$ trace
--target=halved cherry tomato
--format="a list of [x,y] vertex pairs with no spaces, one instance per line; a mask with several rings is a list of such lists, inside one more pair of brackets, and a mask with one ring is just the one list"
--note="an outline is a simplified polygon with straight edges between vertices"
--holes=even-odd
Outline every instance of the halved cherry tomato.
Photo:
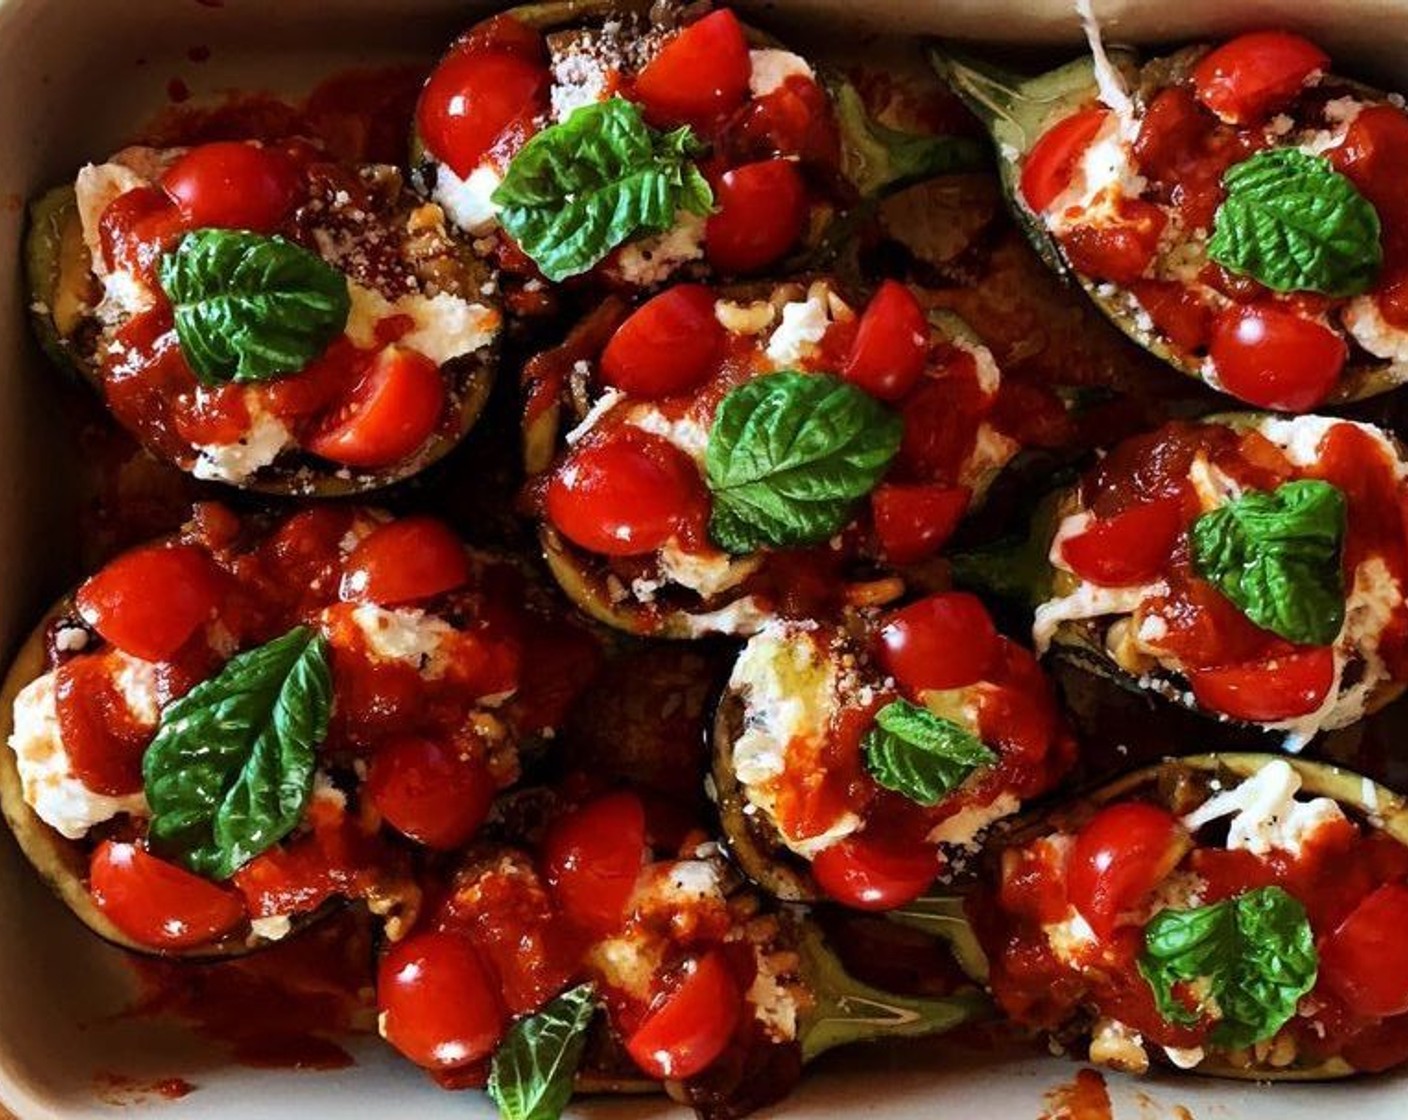
[[1257,406],[1296,412],[1308,411],[1324,401],[1335,388],[1349,352],[1345,341],[1327,327],[1290,311],[1270,306],[1232,307],[1220,313],[1214,320],[1210,354],[1219,383],[1228,393]]
[[960,591],[931,595],[891,614],[880,633],[880,659],[885,669],[910,693],[961,688],[979,681],[995,662],[1001,650],[1001,641],[986,609],[975,596]]
[[656,125],[688,124],[707,132],[724,117],[736,110],[747,96],[751,71],[749,48],[742,27],[731,11],[722,8],[685,27],[666,43],[635,79],[635,96],[644,107],[649,120]]
[[639,1067],[653,1077],[670,1080],[688,1079],[705,1070],[724,1050],[734,1034],[742,1009],[743,994],[722,953],[715,949],[688,966],[679,985],[652,1009],[626,1044],[627,1051]]
[[1237,719],[1253,722],[1274,722],[1306,715],[1320,707],[1334,682],[1334,657],[1331,647],[1316,647],[1262,661],[1188,670],[1187,675],[1199,707]]
[[558,819],[549,829],[543,841],[543,861],[546,877],[565,914],[578,925],[593,933],[605,934],[618,930],[626,916],[626,909],[640,874],[646,852],[645,810],[637,795],[624,792],[605,795]]
[[210,944],[238,927],[247,917],[240,895],[150,854],[136,844],[104,840],[94,849],[89,868],[89,889],[95,905],[123,934],[144,946],[159,950],[180,950]]
[[119,556],[80,586],[76,599],[79,613],[103,638],[125,652],[150,662],[170,658],[199,627],[213,618],[222,597],[222,576],[205,551],[192,545],[145,545]]
[[448,526],[438,519],[426,516],[411,516],[392,521],[375,530],[358,543],[347,559],[340,587],[340,597],[344,600],[394,606],[427,599],[465,585],[470,579],[470,565],[465,546]]
[[371,760],[366,787],[377,810],[398,832],[428,847],[445,850],[457,848],[469,840],[487,817],[497,786],[482,760],[466,758],[453,744],[424,738],[402,738],[379,747]]
[[1067,895],[1070,902],[1103,941],[1113,933],[1119,915],[1138,906],[1141,900],[1176,867],[1191,845],[1191,838],[1176,817],[1158,806],[1142,802],[1126,802],[1105,807],[1083,827],[1077,835],[1068,868]]
[[435,431],[446,406],[446,391],[437,364],[417,351],[393,345],[381,351],[342,406],[322,419],[306,445],[311,452],[324,458],[353,467],[372,468],[391,466],[418,451]]
[[871,496],[872,516],[884,556],[889,562],[899,564],[913,563],[939,550],[953,533],[969,506],[972,491],[965,487],[951,487],[923,484],[905,485],[886,483],[878,486]]
[[823,849],[812,862],[812,875],[828,897],[851,908],[869,911],[891,910],[919,898],[933,882],[941,869],[935,850],[921,846],[908,850],[870,843],[862,834],[846,838]]
[[708,287],[697,284],[679,284],[664,291],[644,303],[615,331],[602,354],[599,368],[604,383],[639,398],[656,399],[685,393],[702,384],[715,372],[727,335],[715,315],[715,295]]
[[1075,173],[1076,165],[1104,126],[1109,116],[1109,110],[1097,107],[1083,110],[1058,122],[1042,135],[1024,158],[1020,178],[1020,192],[1027,205],[1037,213],[1044,212],[1069,185]]
[[864,310],[843,374],[847,379],[881,400],[894,401],[904,396],[912,389],[924,372],[928,352],[929,326],[922,307],[908,288],[892,280],[885,280]]
[[431,155],[448,165],[461,180],[468,177],[505,132],[515,127],[528,131],[534,118],[544,111],[551,79],[545,65],[512,51],[497,49],[471,49],[451,53],[430,73],[417,108],[417,128]]
[[469,938],[446,932],[420,932],[393,946],[379,961],[377,991],[382,1036],[412,1062],[430,1069],[456,1069],[489,1058],[503,1036],[507,1015],[497,983]]
[[1282,31],[1260,31],[1242,35],[1211,51],[1198,62],[1192,75],[1195,94],[1202,103],[1222,120],[1235,125],[1257,125],[1293,101],[1313,75],[1326,70],[1330,62],[1329,56],[1317,46],[1301,36]]
[[1401,883],[1391,883],[1380,887],[1361,902],[1319,947],[1321,980],[1333,991],[1340,995],[1357,1014],[1370,1018],[1387,1018],[1408,1013],[1408,887]]
[[722,175],[715,188],[715,210],[705,226],[705,249],[708,262],[720,272],[738,274],[754,272],[776,262],[797,243],[807,222],[808,204],[805,185],[794,163],[780,158],[742,165]]
[[1183,528],[1180,499],[1166,498],[1131,506],[1109,518],[1093,518],[1080,534],[1062,540],[1060,547],[1061,557],[1079,577],[1100,586],[1120,587],[1145,582],[1157,576],[1166,565]]
[[160,183],[177,205],[192,228],[213,227],[266,233],[277,229],[293,207],[298,189],[298,173],[291,160],[279,150],[244,142],[218,141],[191,148],[164,172]]
[[628,428],[602,442],[579,446],[555,473],[547,490],[546,511],[552,524],[572,542],[591,551],[607,555],[630,556],[652,552],[683,531],[700,524],[709,502],[696,464],[685,453],[661,437]]

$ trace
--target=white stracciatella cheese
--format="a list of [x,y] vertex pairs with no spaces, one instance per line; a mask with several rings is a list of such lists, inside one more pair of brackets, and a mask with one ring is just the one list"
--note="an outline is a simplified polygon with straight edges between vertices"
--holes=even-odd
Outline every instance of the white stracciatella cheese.
[[1361,295],[1351,300],[1341,310],[1340,317],[1343,324],[1357,343],[1375,357],[1400,362],[1408,361],[1408,332],[1388,322],[1383,315],[1378,302],[1372,295]]
[[492,343],[500,327],[500,315],[493,308],[443,292],[429,297],[418,293],[401,295],[393,302],[373,289],[349,282],[351,305],[345,331],[349,339],[360,348],[371,349],[377,347],[376,326],[384,319],[395,316],[407,316],[415,325],[397,340],[397,345],[417,351],[438,365],[479,350]]
[[788,302],[782,309],[781,321],[772,334],[766,350],[767,358],[777,367],[793,365],[811,356],[823,338],[831,322],[827,293],[820,285],[814,285],[805,300]]
[[628,243],[621,248],[617,257],[617,269],[622,279],[629,283],[644,287],[660,284],[688,262],[702,258],[704,253],[705,218],[687,211],[678,211],[674,224],[669,230]]
[[[122,814],[145,817],[149,812],[145,797],[141,792],[117,798],[93,792],[74,775],[62,740],[56,705],[56,674],[49,672],[31,682],[16,697],[13,713],[14,727],[8,744],[15,754],[24,800],[42,820],[71,841],[82,838],[92,827]],[[156,702],[141,702],[134,714],[149,712]],[[131,683],[139,679],[133,673]]]
[[354,609],[352,617],[364,636],[369,650],[375,658],[408,663],[430,680],[443,675],[447,667],[443,647],[444,639],[455,632],[453,627],[441,618],[413,608],[388,609],[365,603]]
[[764,97],[782,87],[789,77],[813,78],[814,74],[809,64],[800,55],[781,49],[756,49],[749,52],[751,68],[749,86],[751,94],[755,97]]
[[1327,824],[1346,819],[1335,800],[1323,797],[1301,802],[1294,797],[1303,784],[1299,774],[1286,760],[1276,759],[1232,789],[1217,794],[1182,819],[1184,824],[1192,833],[1219,818],[1230,817],[1227,844],[1228,850],[1243,850],[1259,856],[1280,850],[1299,856],[1307,838]]
[[470,235],[483,235],[494,229],[498,223],[499,206],[492,201],[492,196],[502,182],[502,177],[494,167],[485,163],[471,171],[467,178],[462,179],[447,165],[442,163],[435,166],[435,184],[431,197],[442,209],[452,224]]
[[1082,581],[1070,594],[1042,603],[1035,612],[1033,626],[1033,642],[1039,656],[1047,651],[1058,627],[1064,622],[1130,614],[1138,608],[1146,598],[1166,593],[1167,585],[1162,582],[1128,587],[1104,587]]
[[245,398],[251,424],[243,436],[231,443],[195,445],[197,457],[191,469],[196,478],[239,484],[246,481],[260,470],[274,462],[286,450],[297,444],[293,434],[277,416],[265,409],[259,401],[257,392],[248,391]]
[[[732,672],[729,685],[743,703],[743,728],[733,746],[733,769],[751,805],[771,817],[775,805],[771,786],[787,769],[789,747],[794,741],[820,742],[827,736],[838,702],[839,674],[837,664],[812,631],[796,623],[774,620],[748,641]],[[778,833],[789,848],[808,858],[857,829],[862,821],[854,814],[846,811],[818,835],[800,840]]]

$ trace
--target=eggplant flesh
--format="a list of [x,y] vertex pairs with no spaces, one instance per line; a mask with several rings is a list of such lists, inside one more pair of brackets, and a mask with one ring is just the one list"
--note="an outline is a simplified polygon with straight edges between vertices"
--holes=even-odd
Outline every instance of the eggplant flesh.
[[210,944],[177,951],[160,951],[136,942],[119,930],[95,904],[87,887],[88,869],[92,846],[87,840],[69,840],[44,822],[25,801],[16,756],[7,744],[13,730],[14,702],[21,690],[46,671],[48,631],[52,622],[75,614],[71,596],[59,602],[22,644],[0,689],[0,809],[21,851],[48,887],[84,925],[104,940],[120,948],[143,955],[194,960],[217,960],[248,954],[280,943],[328,915],[332,906],[292,918],[293,928],[280,942],[256,939],[247,927]]
[[[930,63],[986,128],[993,140],[1002,190],[1014,218],[1042,259],[1060,275],[1077,283],[1103,314],[1131,340],[1190,378],[1205,380],[1202,359],[1179,350],[1132,309],[1126,290],[1114,284],[1098,283],[1074,270],[1042,219],[1023,202],[1019,191],[1021,161],[1050,126],[1065,117],[1099,101],[1094,62],[1089,56],[1037,76],[1023,76],[943,46],[930,47]],[[1342,403],[1382,395],[1408,382],[1408,362],[1376,358],[1356,348],[1327,404]],[[1142,65],[1134,51],[1109,50],[1110,61],[1132,88],[1138,88],[1144,74],[1153,79],[1186,65],[1203,49],[1194,47]],[[1387,94],[1336,76],[1334,83],[1374,101],[1387,101]]]
[[[59,368],[77,376],[104,397],[104,378],[94,356],[98,330],[89,313],[95,299],[91,260],[82,235],[73,186],[61,186],[42,195],[30,206],[24,253],[31,321],[42,350]],[[453,429],[435,433],[411,458],[387,468],[351,469],[305,453],[287,452],[239,485],[242,489],[275,496],[328,498],[353,495],[383,488],[414,476],[452,451],[471,431],[487,404],[497,371],[497,344],[451,360],[442,368],[455,417]]]

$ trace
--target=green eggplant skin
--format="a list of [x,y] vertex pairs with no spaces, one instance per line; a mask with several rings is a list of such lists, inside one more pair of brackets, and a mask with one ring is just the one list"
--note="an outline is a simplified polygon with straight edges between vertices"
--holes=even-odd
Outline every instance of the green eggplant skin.
[[[929,49],[930,64],[982,123],[993,141],[1003,193],[1015,220],[1039,255],[1054,271],[1080,287],[1103,314],[1130,339],[1186,376],[1204,381],[1202,360],[1170,346],[1164,337],[1132,313],[1119,287],[1096,283],[1073,269],[1040,217],[1024,203],[1018,186],[1023,158],[1052,124],[1099,100],[1093,60],[1087,56],[1037,76],[1024,76],[942,44]],[[1360,355],[1343,370],[1337,387],[1326,404],[1340,404],[1382,395],[1408,382],[1408,363]],[[1194,47],[1145,63],[1131,50],[1109,50],[1110,61],[1132,88],[1139,88],[1145,77],[1157,83],[1159,76],[1188,66],[1206,48]],[[1386,101],[1384,92],[1337,77],[1336,82],[1373,100]]]

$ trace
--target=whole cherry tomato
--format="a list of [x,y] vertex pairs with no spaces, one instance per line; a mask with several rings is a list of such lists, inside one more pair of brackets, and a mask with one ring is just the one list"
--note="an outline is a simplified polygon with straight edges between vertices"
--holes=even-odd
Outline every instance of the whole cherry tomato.
[[546,512],[551,523],[574,544],[599,554],[627,556],[651,553],[679,534],[701,523],[708,506],[708,497],[695,462],[665,439],[634,429],[627,429],[603,441],[578,446],[551,477],[546,496]]
[[451,1070],[490,1058],[503,1035],[507,1016],[497,982],[468,937],[446,932],[421,932],[393,945],[379,962],[377,992],[382,1037],[410,1060],[428,1069]]
[[656,1004],[626,1044],[627,1051],[640,1068],[653,1077],[669,1080],[683,1080],[704,1071],[727,1048],[742,1012],[743,995],[721,952],[715,950],[688,964],[678,985]]
[[645,815],[643,804],[635,794],[623,792],[602,796],[554,822],[544,838],[543,857],[546,876],[565,914],[578,925],[594,933],[605,934],[617,930],[625,919],[627,906],[640,875],[646,850]]
[[881,664],[910,693],[960,688],[978,682],[997,660],[1002,642],[985,608],[975,596],[961,591],[931,595],[890,614],[879,635]]
[[600,364],[601,378],[606,384],[631,395],[646,399],[656,399],[685,393],[704,383],[715,372],[727,338],[723,327],[715,315],[715,295],[709,288],[698,284],[680,284],[665,290],[644,303],[618,328],[603,351]]

